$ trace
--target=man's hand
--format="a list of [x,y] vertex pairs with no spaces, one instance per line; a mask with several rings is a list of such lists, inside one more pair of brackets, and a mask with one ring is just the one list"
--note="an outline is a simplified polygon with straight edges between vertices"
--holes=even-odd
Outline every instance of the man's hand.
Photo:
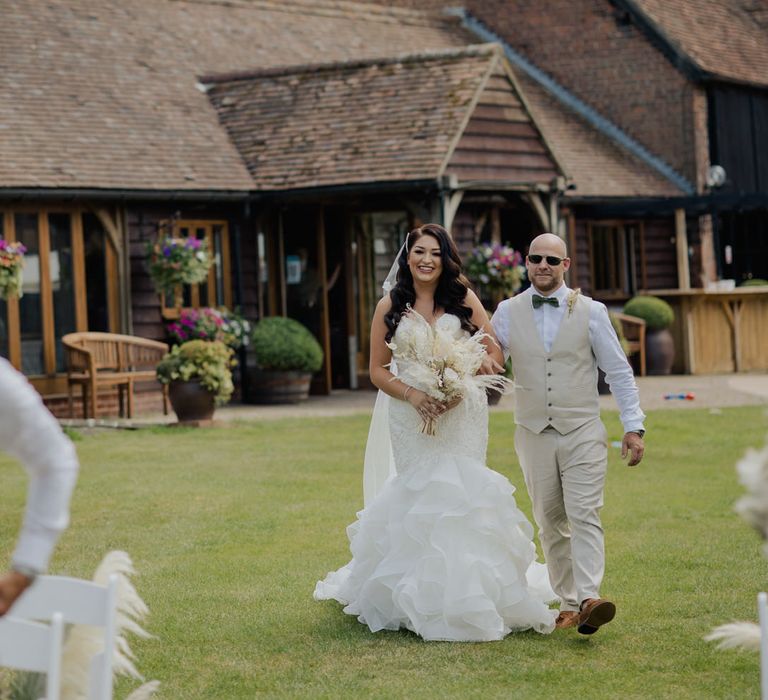
[[16,571],[11,571],[0,577],[0,616],[3,616],[11,607],[16,600],[32,582],[32,579]]
[[634,432],[626,432],[623,438],[622,445],[622,459],[626,458],[629,453],[630,457],[628,462],[628,466],[636,466],[642,460],[644,452],[644,442],[642,437],[638,434]]
[[483,375],[490,375],[503,373],[505,370],[504,366],[500,364],[489,355],[486,353],[476,374]]

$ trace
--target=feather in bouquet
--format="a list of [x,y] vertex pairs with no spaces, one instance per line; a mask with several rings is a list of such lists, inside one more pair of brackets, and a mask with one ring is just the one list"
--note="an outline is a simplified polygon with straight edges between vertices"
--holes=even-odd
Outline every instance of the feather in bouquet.
[[[412,308],[406,317],[418,326],[410,332],[398,333],[397,341],[388,344],[397,363],[400,379],[444,403],[471,397],[484,400],[486,389],[491,388],[502,390],[509,381],[501,375],[477,375],[487,350],[482,341],[488,335],[480,330],[471,336],[460,331],[459,318],[451,317],[455,324],[436,323],[433,327]],[[424,419],[420,431],[432,437],[436,434],[435,419]]]
[[[747,491],[736,504],[736,512],[758,532],[764,541],[762,552],[768,558],[768,440],[762,450],[749,449],[736,466],[740,481]],[[715,627],[704,639],[718,642],[718,649],[743,649],[760,650],[761,630],[757,623],[749,622],[732,622]]]

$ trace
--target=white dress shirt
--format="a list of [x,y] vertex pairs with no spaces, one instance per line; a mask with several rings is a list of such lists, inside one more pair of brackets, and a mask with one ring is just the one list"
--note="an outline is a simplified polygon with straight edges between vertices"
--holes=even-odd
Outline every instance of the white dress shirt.
[[30,477],[27,502],[21,533],[12,559],[13,565],[39,572],[45,572],[58,537],[68,524],[70,498],[77,478],[78,462],[74,447],[50,412],[44,406],[40,396],[22,375],[4,359],[0,357],[0,449],[21,461]]
[[[632,370],[622,349],[604,304],[590,300],[589,334],[590,342],[599,368],[605,372],[606,378],[620,410],[620,416],[625,432],[642,430],[645,416],[640,407],[638,391]],[[571,290],[563,283],[556,291],[549,295],[541,295],[556,297],[559,303],[557,307],[547,304],[543,304],[533,311],[534,320],[541,340],[546,350],[550,352],[567,307],[567,298]],[[505,358],[509,356],[508,349],[510,334],[510,315],[505,306],[511,300],[505,300],[500,303],[492,318],[491,325],[504,351]],[[521,294],[531,296],[537,291],[531,286]]]

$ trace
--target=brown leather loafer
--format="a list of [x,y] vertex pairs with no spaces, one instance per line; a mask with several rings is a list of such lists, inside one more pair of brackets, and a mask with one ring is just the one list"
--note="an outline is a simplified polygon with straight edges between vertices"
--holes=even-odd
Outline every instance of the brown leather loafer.
[[614,619],[616,608],[612,602],[599,598],[597,599],[586,599],[582,604],[581,611],[578,618],[578,632],[582,634],[589,635],[593,634],[603,625]]
[[558,615],[555,624],[555,629],[564,629],[576,626],[579,622],[579,613],[575,611],[561,611]]

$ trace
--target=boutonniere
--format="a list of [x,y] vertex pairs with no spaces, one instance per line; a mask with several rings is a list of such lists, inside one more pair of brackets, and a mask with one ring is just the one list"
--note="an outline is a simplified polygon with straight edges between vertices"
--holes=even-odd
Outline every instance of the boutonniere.
[[566,301],[568,310],[568,317],[572,314],[574,306],[576,302],[577,298],[580,293],[580,288],[576,288],[570,292]]

